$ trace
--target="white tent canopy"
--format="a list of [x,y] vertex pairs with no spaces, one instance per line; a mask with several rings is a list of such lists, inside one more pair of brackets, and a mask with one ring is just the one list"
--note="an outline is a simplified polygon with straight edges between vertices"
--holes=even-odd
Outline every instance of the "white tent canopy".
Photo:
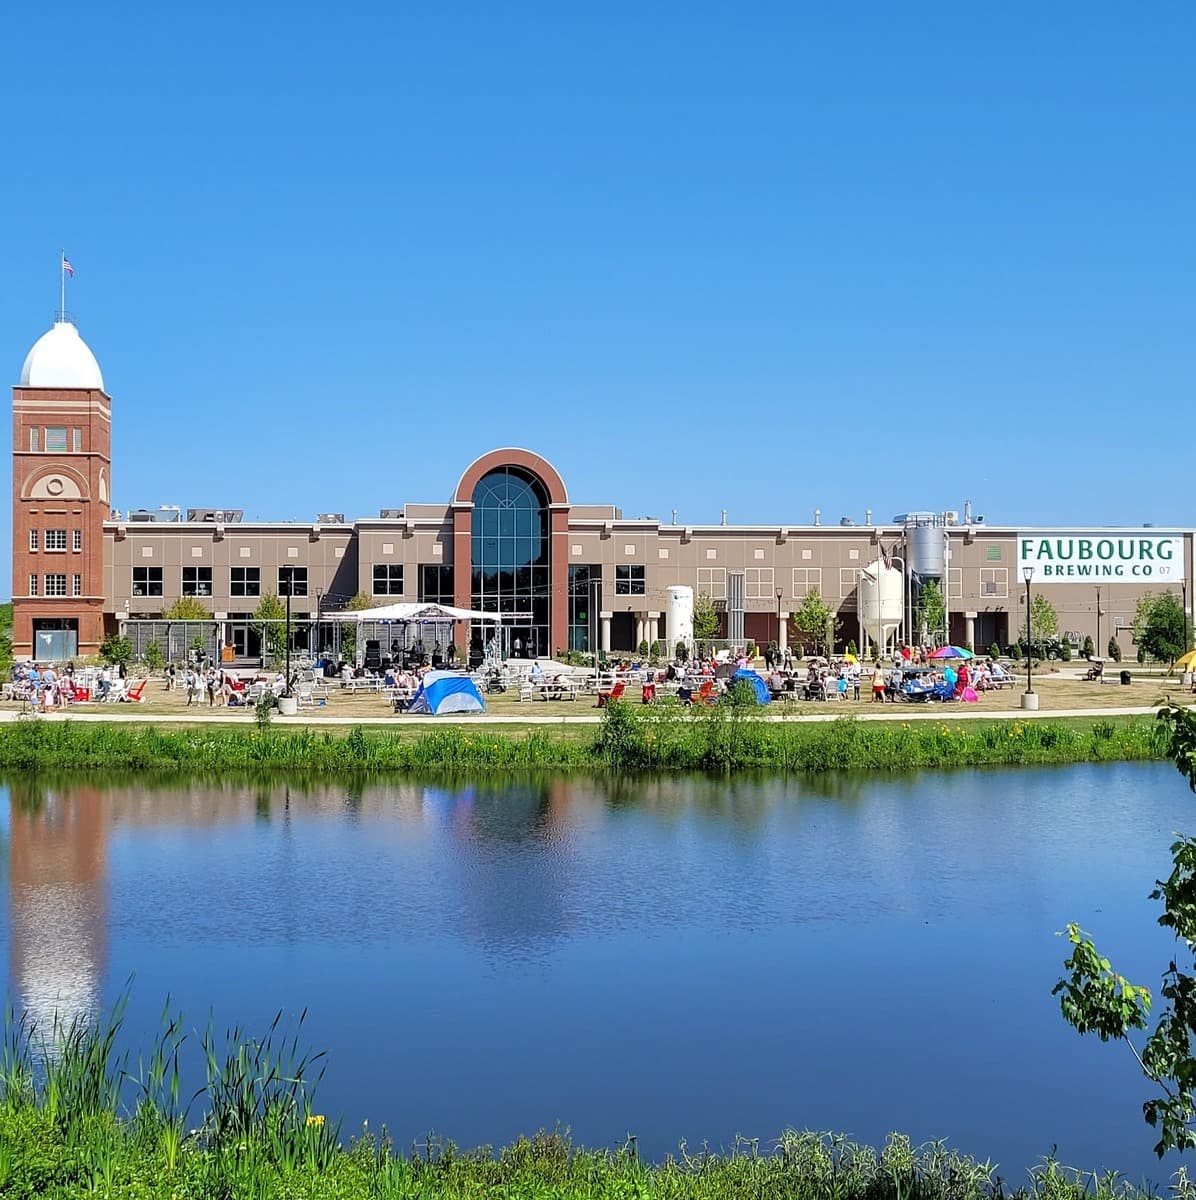
[[[499,622],[505,618],[503,614],[462,609],[436,603],[398,603],[369,609],[324,612],[320,619],[345,622],[386,621],[401,623],[410,623],[458,621]],[[518,614],[505,614],[508,619],[517,619]]]

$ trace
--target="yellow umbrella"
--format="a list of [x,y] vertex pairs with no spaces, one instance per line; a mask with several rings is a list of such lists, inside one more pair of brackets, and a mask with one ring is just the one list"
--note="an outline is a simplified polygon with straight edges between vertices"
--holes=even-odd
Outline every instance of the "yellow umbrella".
[[858,660],[856,656],[850,653],[845,653],[842,658],[847,662],[853,664],[857,664]]
[[1186,653],[1177,660],[1174,665],[1177,670],[1184,671],[1191,671],[1196,669],[1196,649]]

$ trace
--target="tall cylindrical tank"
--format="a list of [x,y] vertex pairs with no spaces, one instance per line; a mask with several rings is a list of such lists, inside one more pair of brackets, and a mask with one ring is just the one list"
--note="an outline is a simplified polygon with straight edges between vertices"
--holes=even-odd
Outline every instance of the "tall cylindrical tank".
[[694,593],[691,587],[683,585],[675,585],[667,587],[666,635],[670,656],[680,641],[689,646],[693,640]]
[[908,515],[905,524],[907,548],[907,568],[917,575],[925,577],[944,578],[946,573],[945,554],[945,532],[937,513],[918,513]]
[[886,646],[891,636],[901,625],[904,599],[903,574],[898,568],[886,566],[884,560],[879,558],[860,571],[858,598],[860,620],[869,638],[881,646]]

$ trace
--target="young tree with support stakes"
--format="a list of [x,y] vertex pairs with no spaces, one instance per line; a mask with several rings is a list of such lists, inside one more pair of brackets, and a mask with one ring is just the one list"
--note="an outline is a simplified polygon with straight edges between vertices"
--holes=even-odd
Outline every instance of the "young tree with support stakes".
[[712,640],[717,636],[719,625],[719,615],[710,596],[704,593],[698,593],[694,600],[693,621],[693,632],[695,640],[699,644]]
[[289,632],[286,627],[286,609],[284,601],[275,593],[267,592],[261,598],[253,615],[252,627],[261,639],[265,656],[272,670],[279,670],[285,658],[287,636]]
[[803,598],[800,608],[790,618],[803,643],[811,647],[815,653],[829,656],[840,625],[835,613],[823,600],[817,588],[811,588]]
[[917,608],[915,623],[922,644],[945,645],[947,641],[946,618],[946,607],[938,582],[932,579],[926,582],[922,587]]

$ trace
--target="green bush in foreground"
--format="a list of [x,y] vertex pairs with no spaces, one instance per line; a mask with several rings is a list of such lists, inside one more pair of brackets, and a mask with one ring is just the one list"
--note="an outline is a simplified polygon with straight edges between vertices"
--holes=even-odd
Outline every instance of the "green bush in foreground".
[[759,769],[797,773],[858,769],[893,771],[950,766],[988,766],[1152,759],[1161,757],[1166,743],[1155,722],[1145,719],[1121,723],[1007,719],[862,722],[847,717],[833,722],[767,721],[756,704],[685,708],[675,704],[639,705],[609,704],[593,736],[579,739],[541,728],[513,733],[448,725],[415,735],[355,727],[345,734],[309,729],[192,727],[174,730],[150,726],[57,722],[20,722],[0,728],[0,768],[28,770],[121,769],[291,771],[556,769],[702,770]]
[[489,1146],[464,1153],[450,1143],[429,1139],[405,1155],[368,1130],[342,1144],[337,1125],[314,1110],[320,1056],[305,1056],[276,1020],[263,1037],[250,1039],[235,1029],[218,1042],[209,1027],[199,1045],[204,1084],[189,1105],[181,1101],[180,1065],[187,1039],[180,1020],[165,1015],[157,1042],[135,1068],[116,1049],[121,1007],[95,1022],[58,1025],[45,1039],[25,1021],[8,1018],[0,1061],[0,1195],[14,1198],[102,1196],[110,1200],[322,1200],[336,1198],[482,1198],[721,1200],[739,1197],[815,1200],[992,1200],[1004,1197],[1080,1200],[1143,1195],[1112,1175],[1098,1179],[1047,1161],[1017,1190],[998,1180],[992,1167],[933,1142],[915,1149],[905,1137],[893,1134],[880,1151],[829,1134],[789,1130],[770,1143],[738,1138],[727,1153],[690,1153],[686,1147],[657,1165],[639,1158],[633,1137],[620,1150],[577,1149],[561,1131],[522,1138],[495,1153]]

